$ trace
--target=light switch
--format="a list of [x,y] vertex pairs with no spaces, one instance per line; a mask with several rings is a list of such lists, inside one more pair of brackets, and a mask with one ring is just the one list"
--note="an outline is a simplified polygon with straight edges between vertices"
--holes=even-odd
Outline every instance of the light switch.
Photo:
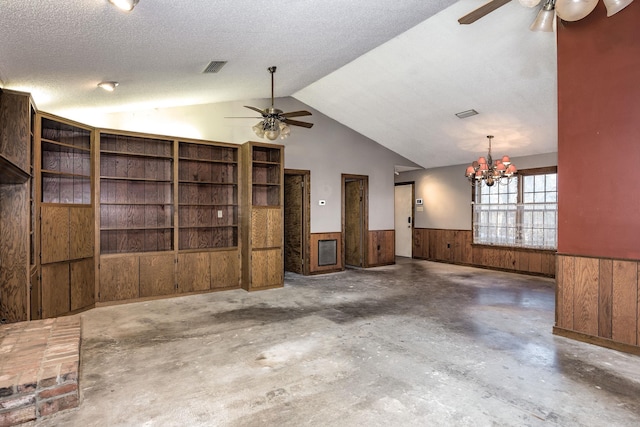
[[326,201],[324,200],[319,200],[318,204],[320,205],[318,206],[324,206],[326,205]]
[[217,212],[217,216],[218,218],[222,218],[223,216],[223,212],[222,210],[218,210]]

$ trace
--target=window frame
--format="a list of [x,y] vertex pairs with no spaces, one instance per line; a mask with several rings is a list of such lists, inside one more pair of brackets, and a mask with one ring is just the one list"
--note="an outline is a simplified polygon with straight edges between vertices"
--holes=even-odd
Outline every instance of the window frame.
[[[557,253],[557,246],[555,249],[530,247],[524,246],[513,246],[498,244],[479,243],[475,242],[474,217],[474,208],[476,201],[476,185],[478,185],[476,181],[474,181],[471,187],[471,220],[472,246],[492,248],[501,248],[516,249],[520,251],[545,252]],[[545,167],[541,167],[518,170],[516,177],[521,176],[528,176],[543,175],[555,173],[557,176],[557,166],[549,166]],[[517,192],[517,204],[522,204],[524,189],[524,179],[518,179]],[[516,210],[517,225],[522,222],[522,212]],[[556,229],[556,243],[557,241],[557,227]],[[556,199],[556,205],[559,203]]]

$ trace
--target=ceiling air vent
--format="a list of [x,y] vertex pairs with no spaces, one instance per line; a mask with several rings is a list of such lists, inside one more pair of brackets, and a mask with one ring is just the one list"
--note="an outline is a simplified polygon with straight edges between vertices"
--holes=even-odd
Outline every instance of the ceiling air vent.
[[203,72],[204,73],[218,73],[221,69],[227,62],[228,61],[211,61],[208,65]]
[[455,114],[458,118],[462,119],[473,116],[479,114],[476,110],[472,109],[464,111]]

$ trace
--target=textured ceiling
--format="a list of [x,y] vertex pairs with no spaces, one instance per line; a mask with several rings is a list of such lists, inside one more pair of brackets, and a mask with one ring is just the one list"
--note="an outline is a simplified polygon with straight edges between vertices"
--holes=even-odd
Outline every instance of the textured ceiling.
[[[484,3],[480,0],[323,0],[194,0],[188,1],[142,0],[130,14],[118,11],[105,0],[28,1],[0,0],[0,79],[6,88],[31,92],[39,109],[72,118],[112,112],[270,97],[268,66],[277,65],[276,96],[292,96],[425,167],[466,162],[486,149],[485,134],[494,132],[497,151],[505,148],[512,156],[556,151],[555,43],[553,34],[530,33],[527,29],[536,12],[512,2],[469,26],[460,26],[456,19]],[[211,60],[229,61],[218,74],[201,74]],[[101,80],[117,80],[120,84],[115,93],[106,93],[95,86]],[[482,114],[462,121],[452,114],[473,107]]]

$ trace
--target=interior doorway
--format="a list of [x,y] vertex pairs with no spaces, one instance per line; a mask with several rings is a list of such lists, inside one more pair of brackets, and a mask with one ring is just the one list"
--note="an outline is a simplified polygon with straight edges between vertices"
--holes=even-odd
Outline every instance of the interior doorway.
[[414,183],[399,183],[395,185],[394,205],[395,219],[395,256],[412,257],[413,224],[414,220],[413,204],[414,194]]
[[342,174],[342,225],[343,243],[344,265],[355,267],[366,267],[366,263],[368,224],[368,176]]
[[305,275],[309,275],[310,206],[310,171],[304,170],[285,169],[284,176],[284,270]]

